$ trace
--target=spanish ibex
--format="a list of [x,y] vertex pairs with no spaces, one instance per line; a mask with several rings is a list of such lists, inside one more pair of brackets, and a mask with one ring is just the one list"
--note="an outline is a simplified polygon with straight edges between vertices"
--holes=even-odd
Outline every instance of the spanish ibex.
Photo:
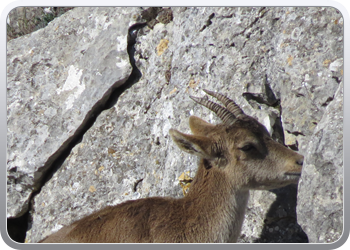
[[236,103],[223,95],[205,89],[206,93],[216,98],[224,104],[225,108],[205,98],[190,97],[196,102],[215,112],[224,122],[215,126],[191,115],[189,122],[193,135],[185,134],[171,128],[170,134],[175,143],[184,151],[196,155],[200,158],[197,172],[186,196],[178,199],[166,197],[152,197],[131,201],[127,201],[116,206],[107,207],[67,226],[43,240],[42,242],[125,242],[141,243],[162,242],[236,242],[240,234],[250,189],[268,190],[285,186],[292,183],[297,183],[300,176],[303,162],[303,156],[274,141],[264,126],[255,119],[245,114]]

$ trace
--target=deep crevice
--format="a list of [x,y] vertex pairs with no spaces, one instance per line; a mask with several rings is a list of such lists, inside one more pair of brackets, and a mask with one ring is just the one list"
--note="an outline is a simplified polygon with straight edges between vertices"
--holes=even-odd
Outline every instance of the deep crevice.
[[143,178],[138,180],[134,183],[133,190],[135,193],[137,191],[137,187],[139,183],[143,181]]
[[135,50],[134,46],[136,42],[137,34],[139,30],[147,25],[146,23],[138,23],[131,26],[128,31],[127,50],[129,56],[129,60],[132,67],[132,71],[128,79],[115,82],[106,92],[103,96],[92,108],[87,114],[85,118],[74,134],[62,144],[62,145],[45,163],[41,173],[41,177],[35,185],[34,190],[29,199],[29,208],[23,215],[16,218],[7,219],[7,227],[9,236],[15,241],[23,243],[25,239],[26,233],[31,227],[32,219],[31,212],[33,208],[33,202],[36,195],[39,194],[42,188],[60,168],[65,160],[69,155],[71,151],[76,145],[82,141],[84,135],[93,125],[98,117],[103,111],[112,107],[116,104],[121,94],[139,81],[142,75],[138,68],[136,66],[134,56]]
[[340,77],[334,76],[332,76],[332,79],[336,79],[334,80],[339,84],[341,81]]
[[208,18],[208,20],[207,20],[205,25],[198,31],[201,32],[212,24],[211,18],[212,20],[215,16],[215,13],[212,13]]
[[282,144],[285,145],[285,140],[283,126],[281,118],[281,116],[280,116],[278,117],[277,117],[273,126],[273,131],[272,135],[271,135],[273,139]]
[[293,131],[285,130],[290,134],[291,134],[295,136],[300,136],[298,135],[306,136],[301,132],[297,131]]
[[324,107],[328,106],[331,101],[333,101],[334,97],[335,96],[331,97],[328,97],[327,100],[320,106]]
[[[267,81],[268,78],[266,74],[265,76],[264,83],[264,92],[262,93],[254,93],[246,92],[241,95],[249,102],[251,100],[261,104],[265,104],[271,107],[278,108],[280,108],[280,100],[276,98],[276,97],[271,87]],[[253,63],[251,66],[252,67]]]

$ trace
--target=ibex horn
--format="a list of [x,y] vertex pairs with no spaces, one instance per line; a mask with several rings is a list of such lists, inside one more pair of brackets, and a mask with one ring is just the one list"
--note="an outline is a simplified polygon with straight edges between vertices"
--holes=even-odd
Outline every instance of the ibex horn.
[[229,125],[234,123],[236,119],[234,115],[229,111],[220,105],[208,100],[206,99],[208,98],[201,98],[190,96],[191,99],[200,104],[206,107],[216,113],[219,118],[226,124],[230,124]]
[[245,115],[243,111],[234,101],[219,93],[203,89],[204,92],[214,97],[224,104],[227,109],[237,118],[240,116]]

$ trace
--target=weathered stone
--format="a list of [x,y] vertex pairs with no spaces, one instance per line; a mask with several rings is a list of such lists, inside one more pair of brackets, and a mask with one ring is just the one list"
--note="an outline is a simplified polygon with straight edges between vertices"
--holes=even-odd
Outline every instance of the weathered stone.
[[[178,177],[187,172],[194,177],[198,159],[179,150],[171,140],[168,131],[172,127],[189,134],[188,117],[194,114],[212,123],[221,122],[212,112],[194,103],[188,95],[203,96],[201,89],[215,90],[227,95],[241,106],[244,112],[255,117],[266,126],[274,138],[283,142],[285,138],[288,145],[308,157],[308,142],[313,139],[315,127],[320,121],[329,105],[336,101],[334,96],[342,80],[343,26],[341,14],[332,8],[252,8],[181,7],[172,9],[172,19],[164,23],[151,22],[163,11],[159,9],[141,10],[134,13],[131,20],[146,20],[149,25],[139,32],[135,49],[135,62],[142,75],[141,79],[121,94],[113,107],[101,113],[92,127],[85,134],[80,144],[76,145],[61,167],[46,184],[35,198],[32,213],[32,223],[27,235],[28,242],[35,242],[63,226],[104,206],[117,204],[125,200],[151,196],[164,196],[183,197],[183,191]],[[270,191],[252,191],[248,206],[246,217],[239,242],[307,242],[307,238],[296,220],[296,185]],[[332,172],[334,178],[341,178],[337,172]],[[308,169],[303,176],[303,182],[308,174]],[[124,13],[131,11],[125,7]],[[341,110],[333,112],[340,114]]]
[[343,84],[341,84],[333,100],[327,108],[323,117],[314,130],[312,138],[307,148],[306,159],[301,181],[299,184],[297,213],[298,211],[298,221],[308,236],[310,242],[317,243],[328,243],[337,241],[343,233],[343,136]]
[[31,34],[12,40],[8,43],[7,58],[7,119],[8,131],[7,135],[8,203],[8,217],[18,217],[26,211],[31,193],[38,188],[38,183],[44,173],[67,144],[83,123],[88,114],[96,104],[102,105],[112,88],[123,84],[129,76],[132,70],[127,51],[127,36],[129,23],[132,16],[132,10],[127,12],[120,8],[78,8],[53,21],[45,28]]

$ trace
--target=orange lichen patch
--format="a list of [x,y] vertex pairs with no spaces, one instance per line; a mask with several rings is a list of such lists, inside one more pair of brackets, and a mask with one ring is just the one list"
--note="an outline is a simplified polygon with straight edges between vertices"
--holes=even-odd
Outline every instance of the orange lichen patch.
[[344,69],[340,70],[341,75],[343,75],[343,70]]
[[289,43],[281,43],[280,47],[283,48],[289,46]]
[[197,82],[193,79],[191,79],[189,83],[189,87],[193,88],[192,89],[196,87],[197,85],[198,87],[198,80]]
[[168,47],[168,45],[169,41],[165,39],[161,39],[159,44],[158,45],[156,49],[157,49],[157,55],[159,56],[163,54],[164,52]]
[[193,181],[193,178],[189,176],[189,171],[185,173],[183,172],[178,179],[179,179],[179,183],[182,189],[184,197],[188,192],[188,190],[192,181]]
[[99,170],[101,172],[104,168],[104,166],[100,166],[96,171],[95,169],[95,173],[94,171],[95,175],[100,175]]
[[292,66],[290,65],[292,65],[293,58],[294,60],[293,56],[289,55],[288,60],[287,58],[288,65]]
[[184,184],[180,182],[180,186],[182,187],[183,195],[186,196],[188,192],[188,190],[191,184],[190,183]]
[[331,62],[331,60],[327,59],[323,61],[323,65],[324,67],[328,67]]
[[89,188],[89,192],[93,193],[93,192],[97,191],[96,190],[94,186],[90,186]]
[[177,88],[175,88],[171,91],[170,91],[169,95],[170,95],[174,94],[177,90]]

